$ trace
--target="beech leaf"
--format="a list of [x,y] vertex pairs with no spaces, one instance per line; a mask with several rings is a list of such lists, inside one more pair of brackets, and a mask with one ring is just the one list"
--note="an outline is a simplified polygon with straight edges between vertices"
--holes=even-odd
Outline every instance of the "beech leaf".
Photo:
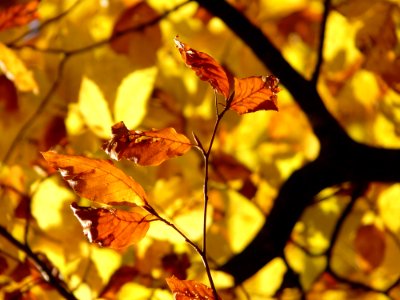
[[143,239],[149,228],[149,222],[151,219],[151,215],[144,216],[139,213],[113,209],[99,208],[83,207],[79,206],[75,203],[71,203],[71,208],[79,221],[83,227],[83,231],[91,243],[95,243],[103,247],[107,247],[119,250],[125,249],[127,247],[138,242]]
[[235,78],[235,88],[233,98],[230,104],[230,108],[240,114],[255,112],[261,110],[278,110],[277,103],[277,98],[276,94],[281,90],[278,87],[279,80],[275,76],[271,75],[269,76],[255,76],[241,79]]
[[354,242],[354,245],[356,253],[356,259],[361,269],[366,272],[370,272],[376,269],[382,262],[384,258],[384,254],[386,247],[386,240],[384,232],[382,231],[373,224],[369,224],[367,225],[363,225],[358,228]]
[[139,184],[108,160],[98,159],[93,159],[82,156],[72,155],[64,155],[51,151],[46,152],[41,152],[43,156],[51,166],[59,171],[64,178],[79,196],[84,197],[96,202],[110,205],[118,203],[133,206],[144,206],[147,204],[145,191]]
[[128,130],[123,122],[119,122],[112,126],[112,130],[113,138],[111,139],[103,145],[103,149],[111,158],[116,160],[125,159],[131,160],[140,165],[145,166],[155,166],[160,164],[166,160],[174,157],[183,155],[185,153],[190,149],[192,145],[189,139],[184,134],[179,134],[172,128],[167,128],[159,130],[143,131]]
[[[165,279],[170,289],[173,294],[175,300],[215,300],[212,289],[201,283],[191,280],[180,280],[174,276],[170,277]],[[220,299],[220,297],[217,298]]]
[[224,68],[213,58],[209,55],[203,52],[198,51],[194,49],[179,41],[177,37],[174,40],[174,41],[183,59],[187,66],[194,70],[196,74],[201,80],[209,82],[214,89],[221,94],[227,99],[231,92],[232,87],[233,77],[230,73],[226,72]]

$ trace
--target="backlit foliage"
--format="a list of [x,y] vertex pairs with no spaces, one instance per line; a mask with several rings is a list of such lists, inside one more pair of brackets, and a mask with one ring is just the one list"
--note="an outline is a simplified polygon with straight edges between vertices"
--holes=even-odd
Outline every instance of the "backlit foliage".
[[[348,141],[326,124],[327,119],[314,99],[318,94],[330,114],[353,140],[368,146],[371,151],[400,148],[399,3],[393,0],[276,0],[227,1],[267,37],[278,51],[269,53],[252,31],[241,32],[243,20],[233,15],[217,17],[207,9],[225,1],[209,0],[188,1],[136,0],[17,0],[0,3],[0,235],[0,299],[174,299],[205,299],[214,297],[200,256],[171,225],[177,226],[194,244],[202,244],[204,166],[199,147],[208,148],[217,114],[230,107],[219,124],[209,161],[207,225],[207,254],[216,288],[221,299],[359,299],[400,299],[400,177],[397,151],[352,156]],[[262,247],[249,244],[261,229],[265,242]],[[281,62],[282,56],[297,73],[292,72]],[[325,25],[322,49],[320,30]],[[289,232],[289,236],[280,242],[283,232]],[[229,21],[239,25],[229,30]]]

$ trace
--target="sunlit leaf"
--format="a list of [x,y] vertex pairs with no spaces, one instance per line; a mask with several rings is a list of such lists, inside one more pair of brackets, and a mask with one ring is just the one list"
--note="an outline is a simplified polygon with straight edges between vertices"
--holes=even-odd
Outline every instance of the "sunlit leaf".
[[86,123],[89,128],[100,137],[105,138],[110,138],[110,132],[109,128],[111,127],[113,123],[111,115],[108,104],[102,93],[100,89],[95,82],[85,76],[82,81],[79,93],[79,103],[78,101],[79,110],[83,116]]
[[147,109],[146,106],[153,90],[155,81],[157,74],[157,70],[154,66],[149,68],[135,71],[124,78],[117,91],[116,100],[114,106],[114,116],[116,120],[124,121],[125,124],[130,128],[137,127],[142,121],[146,114]]
[[[25,1],[21,3],[16,2],[12,2],[7,5],[7,3],[0,6],[0,31],[5,29],[24,25],[28,23],[33,20],[37,19],[38,17],[37,9],[40,1],[38,0],[32,0],[28,1]],[[1,7],[4,5],[6,7]]]
[[265,77],[263,76],[251,77],[240,79],[235,78],[235,93],[229,108],[241,114],[255,112],[261,110],[278,110],[277,101],[277,94],[280,90],[278,87],[279,80],[272,75]]
[[0,70],[6,75],[9,80],[13,81],[18,90],[25,92],[32,92],[36,94],[40,91],[31,71],[27,69],[24,63],[16,53],[5,45],[0,42]]
[[175,300],[192,300],[196,299],[201,300],[211,300],[215,299],[212,289],[201,283],[191,280],[180,280],[173,276],[165,279],[169,287],[173,294]]
[[75,203],[71,203],[71,208],[81,224],[83,228],[83,232],[91,243],[95,243],[103,247],[107,247],[119,250],[125,249],[127,247],[140,241],[145,235],[149,227],[149,215],[145,216],[139,213],[113,209],[83,207],[79,206]]
[[127,55],[134,64],[140,67],[146,67],[152,65],[156,59],[157,50],[161,47],[162,43],[161,29],[159,23],[154,21],[159,17],[157,12],[149,5],[147,1],[134,0],[130,7],[129,7],[120,15],[115,24],[112,35],[112,39],[110,45],[113,50],[117,53]]
[[377,268],[381,264],[383,260],[386,247],[386,240],[384,232],[383,232],[373,224],[363,225],[358,228],[354,242],[354,245],[356,253],[357,261],[360,267],[366,272],[372,271]]
[[103,148],[110,157],[117,160],[124,159],[132,160],[136,163],[143,166],[155,166],[160,164],[166,160],[174,157],[183,155],[185,153],[190,149],[192,145],[190,141],[186,136],[179,134],[172,128],[168,128],[159,130],[143,131],[128,130],[122,121],[112,127],[113,138],[104,144]]
[[175,37],[174,41],[181,55],[183,60],[187,66],[194,70],[196,74],[201,80],[209,82],[212,87],[226,98],[228,98],[231,92],[232,87],[233,78],[216,60],[209,55],[203,52],[198,51],[179,41],[179,39]]
[[85,197],[93,201],[106,204],[115,204],[136,205],[143,206],[147,204],[145,191],[139,184],[108,160],[98,159],[93,159],[82,156],[68,155],[63,155],[50,151],[41,153],[52,167],[60,171],[61,174],[78,195]]

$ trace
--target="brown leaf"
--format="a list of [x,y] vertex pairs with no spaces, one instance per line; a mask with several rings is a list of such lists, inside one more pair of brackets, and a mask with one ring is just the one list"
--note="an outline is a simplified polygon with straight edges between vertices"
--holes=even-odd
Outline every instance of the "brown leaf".
[[117,299],[116,295],[122,287],[125,284],[131,282],[135,279],[135,277],[139,275],[137,268],[129,266],[122,266],[114,272],[109,280],[107,284],[100,293],[98,298],[105,299]]
[[5,257],[0,255],[0,275],[4,273],[8,268],[9,266]]
[[354,245],[356,253],[356,258],[359,265],[362,270],[366,272],[370,272],[376,269],[382,262],[384,258],[384,254],[386,246],[385,234],[373,224],[363,225],[358,228],[354,242]]
[[4,75],[0,75],[0,103],[4,103],[3,105],[6,112],[8,113],[12,113],[18,111],[19,107],[17,90],[14,83],[10,80]]
[[191,280],[180,280],[173,276],[165,279],[169,287],[173,294],[175,300],[211,300],[215,299],[213,293],[212,289],[201,283]]
[[175,253],[171,253],[162,257],[162,266],[165,271],[182,280],[186,278],[187,278],[187,270],[191,265],[189,257],[187,253],[179,254]]
[[146,234],[149,228],[149,223],[151,215],[144,216],[139,213],[114,209],[81,207],[75,203],[71,203],[71,208],[79,221],[83,227],[83,231],[91,243],[95,243],[103,247],[109,247],[117,250],[121,250],[140,241]]
[[51,151],[46,152],[41,152],[43,156],[51,166],[59,171],[64,178],[79,196],[87,198],[98,203],[111,204],[120,204],[145,206],[147,204],[145,191],[139,184],[108,160],[98,159],[93,159],[82,156],[70,155],[63,155]]
[[119,122],[112,127],[113,138],[104,144],[103,148],[110,157],[116,160],[125,159],[132,160],[136,163],[143,166],[155,166],[160,164],[166,160],[174,157],[183,155],[185,153],[190,149],[192,145],[190,141],[186,136],[179,134],[172,128],[167,128],[159,130],[143,131],[128,130],[123,122]]
[[275,76],[271,75],[266,77],[262,76],[257,76],[240,79],[235,78],[235,92],[231,103],[230,104],[230,109],[234,110],[240,114],[255,112],[261,110],[278,110],[277,103],[277,94],[280,90],[278,87],[279,80]]
[[110,44],[111,48],[117,53],[127,55],[136,64],[141,67],[153,65],[156,59],[157,51],[162,46],[162,37],[159,22],[153,22],[159,18],[158,14],[146,1],[138,0],[125,10],[117,20],[114,27]]
[[194,70],[196,74],[201,80],[209,82],[214,89],[221,94],[227,99],[231,93],[233,86],[233,76],[229,73],[213,58],[209,55],[203,52],[198,51],[194,49],[179,41],[177,37],[174,40],[174,41],[183,59],[187,66]]
[[0,31],[10,28],[25,25],[33,20],[37,19],[38,17],[37,9],[40,1],[38,0],[32,0],[30,1],[24,1],[24,3],[16,3],[13,1],[7,1],[12,3],[10,5],[4,4],[0,4]]

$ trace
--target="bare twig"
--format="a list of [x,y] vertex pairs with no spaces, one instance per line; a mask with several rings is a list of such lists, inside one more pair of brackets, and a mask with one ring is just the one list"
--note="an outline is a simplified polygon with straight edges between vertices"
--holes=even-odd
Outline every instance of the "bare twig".
[[314,85],[316,85],[320,72],[321,67],[323,62],[323,51],[325,38],[326,28],[327,21],[330,9],[331,4],[331,0],[325,0],[324,3],[324,10],[321,23],[320,30],[319,39],[319,43],[317,51],[317,60],[315,68],[312,76],[311,81]]
[[65,282],[62,281],[58,278],[54,276],[52,271],[31,249],[31,248],[23,244],[12,236],[3,226],[0,226],[0,235],[6,239],[12,244],[27,255],[27,257],[33,261],[37,269],[42,276],[44,280],[54,287],[65,299],[72,300],[78,300],[69,290]]

